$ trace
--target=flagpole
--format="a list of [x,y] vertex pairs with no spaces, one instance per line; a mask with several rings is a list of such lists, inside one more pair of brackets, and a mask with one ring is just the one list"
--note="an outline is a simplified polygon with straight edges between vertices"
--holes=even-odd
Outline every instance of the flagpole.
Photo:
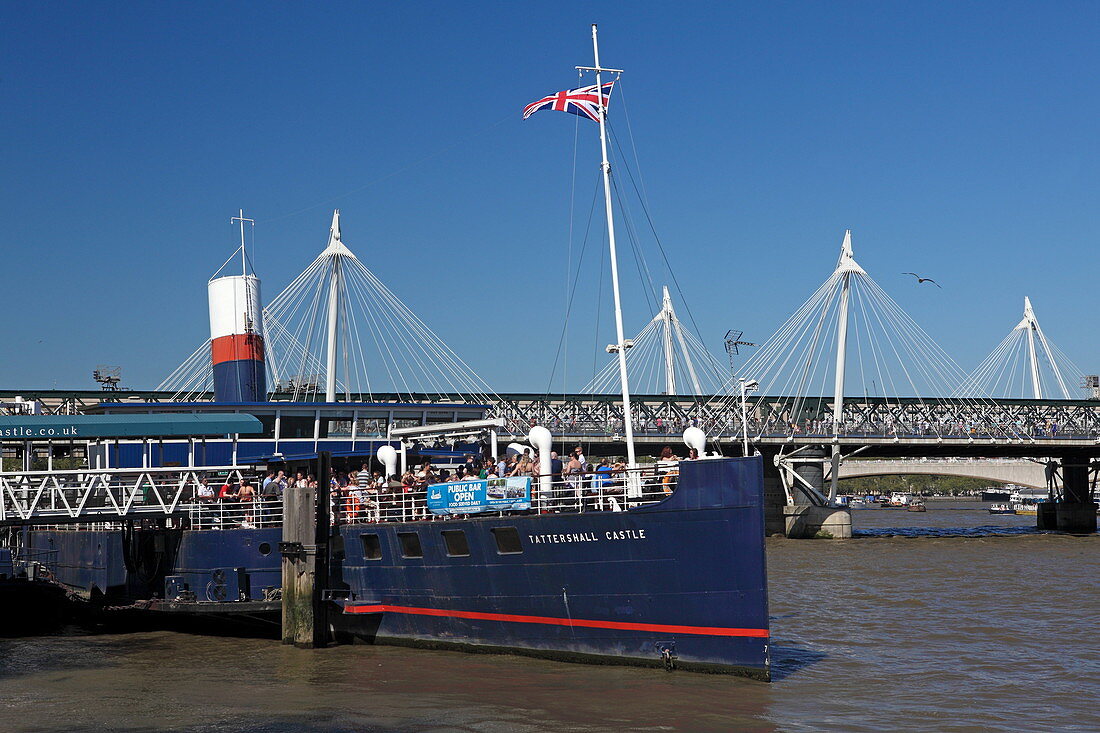
[[622,393],[628,468],[636,467],[636,459],[631,405],[626,362],[626,351],[628,347],[624,335],[617,262],[612,201],[610,187],[610,167],[607,152],[605,116],[606,110],[604,99],[597,36],[597,25],[592,23],[592,35],[594,54],[594,66],[598,99],[600,136],[602,159],[601,164],[604,192],[614,303],[617,343],[611,347],[617,352]]

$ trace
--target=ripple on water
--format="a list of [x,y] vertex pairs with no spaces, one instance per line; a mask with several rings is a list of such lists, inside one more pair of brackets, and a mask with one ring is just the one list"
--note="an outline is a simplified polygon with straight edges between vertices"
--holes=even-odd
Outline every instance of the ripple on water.
[[983,506],[943,508],[931,501],[928,513],[857,511],[858,537],[850,541],[796,541],[774,538],[767,541],[774,683],[643,669],[573,665],[522,658],[360,646],[306,652],[261,639],[214,638],[161,633],[0,640],[0,720],[3,730],[172,730],[265,733],[269,731],[515,731],[519,733],[625,731],[1099,730],[1100,610],[1093,584],[1100,571],[1100,539],[1035,532],[1033,517],[990,517]]
[[1031,527],[1010,527],[991,525],[955,527],[923,526],[907,526],[858,529],[853,531],[853,536],[866,538],[879,537],[987,537],[1002,536],[1006,537],[1043,534],[1048,532]]
[[1100,615],[1093,584],[1100,567],[1100,536],[1081,537],[1035,531],[1033,517],[990,517],[983,505],[939,511],[931,501],[928,513],[856,512],[857,538],[846,542],[769,539],[769,582],[775,647],[800,646],[822,654],[817,662],[795,668],[772,686],[774,698],[767,717],[785,730],[1100,730],[1100,652],[1095,641]]

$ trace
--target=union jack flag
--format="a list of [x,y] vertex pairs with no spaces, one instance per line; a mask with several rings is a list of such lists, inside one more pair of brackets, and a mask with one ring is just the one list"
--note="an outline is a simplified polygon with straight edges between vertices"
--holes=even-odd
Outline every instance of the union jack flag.
[[[596,84],[582,88],[559,92],[541,99],[526,106],[523,113],[523,120],[527,118],[537,111],[548,109],[567,112],[590,119],[594,121],[599,121],[599,109],[600,99]],[[603,83],[603,103],[606,108],[614,82]]]

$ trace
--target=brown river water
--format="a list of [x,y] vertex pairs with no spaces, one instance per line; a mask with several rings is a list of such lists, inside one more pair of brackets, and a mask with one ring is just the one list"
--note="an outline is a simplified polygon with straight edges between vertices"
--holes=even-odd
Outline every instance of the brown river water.
[[270,640],[207,637],[167,632],[89,635],[72,630],[58,635],[0,641],[0,731],[143,730],[244,731],[661,731],[1100,730],[1100,595],[1094,585],[1100,570],[1100,538],[1035,533],[1034,517],[990,516],[982,504],[932,501],[926,514],[874,508],[852,512],[858,537],[850,541],[768,539],[775,681],[769,684],[737,678],[631,668],[586,666],[512,657],[356,645],[304,652]]

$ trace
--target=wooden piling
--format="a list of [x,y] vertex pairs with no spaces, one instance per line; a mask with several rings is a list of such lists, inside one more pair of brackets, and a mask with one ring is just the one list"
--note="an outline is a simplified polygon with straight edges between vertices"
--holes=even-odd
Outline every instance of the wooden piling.
[[327,585],[328,573],[328,545],[331,532],[329,505],[331,470],[331,453],[321,452],[318,457],[318,489],[293,487],[288,487],[284,495],[283,532],[280,548],[282,555],[282,639],[284,644],[292,644],[301,648],[325,647],[329,640],[329,624],[327,614],[327,603],[322,600],[322,593]]

